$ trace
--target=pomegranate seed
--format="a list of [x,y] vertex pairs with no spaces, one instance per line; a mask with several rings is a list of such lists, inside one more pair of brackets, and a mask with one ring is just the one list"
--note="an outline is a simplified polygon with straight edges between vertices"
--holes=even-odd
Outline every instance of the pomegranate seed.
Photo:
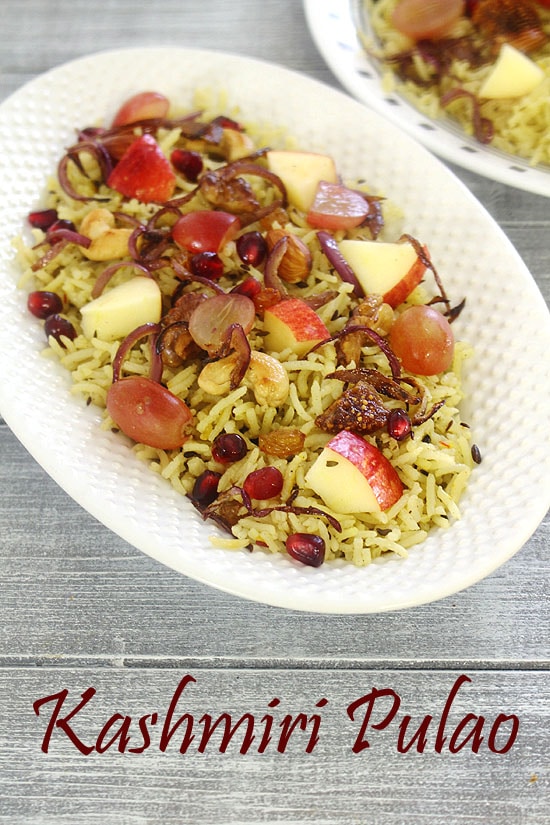
[[289,555],[296,560],[304,564],[314,567],[318,567],[323,564],[325,557],[325,542],[321,537],[313,534],[303,533],[295,533],[288,536],[286,543],[286,548]]
[[76,231],[75,225],[72,221],[64,219],[58,219],[48,227],[47,234],[47,239],[51,241],[55,239],[55,234],[60,230],[66,229],[72,231]]
[[233,129],[239,131],[243,131],[243,126],[233,119],[225,115],[219,115],[213,119],[212,123],[225,128]]
[[28,216],[28,220],[31,226],[46,231],[58,218],[57,211],[54,209],[47,209],[30,212]]
[[269,466],[251,472],[245,479],[243,487],[246,493],[253,499],[264,500],[277,496],[281,492],[283,485],[283,476],[279,469]]
[[243,437],[236,433],[228,433],[218,436],[215,440],[212,447],[212,456],[214,460],[224,464],[233,463],[243,458],[247,452],[247,446]]
[[36,317],[43,320],[47,318],[51,315],[60,313],[63,307],[63,303],[60,297],[56,293],[48,291],[39,291],[30,292],[27,301],[27,306],[30,312]]
[[261,283],[256,278],[249,276],[231,290],[231,292],[241,294],[252,299],[261,291],[262,287]]
[[173,166],[191,182],[196,182],[203,169],[203,161],[201,155],[197,152],[189,150],[178,149],[174,149],[171,154],[170,158]]
[[217,280],[223,275],[224,267],[222,260],[215,252],[200,252],[192,256],[190,260],[190,266],[191,270],[195,275],[208,278],[212,280]]
[[409,416],[403,409],[395,409],[390,412],[387,421],[387,430],[390,436],[398,441],[402,441],[410,435],[412,431],[412,424]]
[[191,497],[197,504],[205,507],[212,503],[216,498],[218,493],[218,486],[221,474],[210,470],[206,470],[196,478],[192,492]]
[[76,331],[70,321],[58,314],[53,314],[46,317],[44,329],[47,337],[53,336],[63,347],[65,345],[61,337],[65,337],[72,340],[76,337]]
[[262,263],[266,256],[267,252],[267,242],[259,231],[250,231],[240,236],[236,242],[236,251],[243,262],[252,266],[257,267]]

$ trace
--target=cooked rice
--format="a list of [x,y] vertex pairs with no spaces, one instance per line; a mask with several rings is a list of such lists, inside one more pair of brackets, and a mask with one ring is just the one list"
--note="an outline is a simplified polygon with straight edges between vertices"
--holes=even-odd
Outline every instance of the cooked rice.
[[[221,547],[242,548],[257,544],[274,553],[285,552],[285,539],[294,531],[318,534],[326,541],[326,560],[341,558],[362,567],[385,552],[405,556],[410,547],[423,541],[433,528],[445,528],[460,515],[458,503],[466,487],[473,466],[469,428],[461,422],[459,407],[463,395],[461,374],[464,362],[472,355],[469,345],[457,342],[452,369],[441,375],[418,379],[427,392],[428,406],[444,399],[445,405],[431,418],[415,429],[414,438],[398,443],[383,431],[371,439],[393,463],[406,488],[402,498],[386,513],[333,514],[343,527],[340,533],[323,517],[275,511],[263,518],[245,516],[233,528],[233,538],[215,541]],[[211,456],[212,440],[222,432],[241,432],[250,447],[246,456],[223,471],[220,490],[242,484],[250,471],[269,464],[278,467],[284,475],[283,503],[297,485],[299,492],[293,503],[301,507],[329,508],[304,484],[307,471],[330,437],[315,426],[315,418],[342,393],[342,382],[325,377],[337,367],[335,345],[330,343],[298,360],[293,352],[271,353],[281,361],[290,378],[290,394],[280,408],[259,406],[247,381],[221,398],[209,395],[196,384],[201,366],[196,360],[177,369],[165,369],[163,382],[193,410],[196,424],[193,434],[180,450],[164,451],[140,444],[132,446],[135,453],[184,496],[191,492],[195,480],[205,469],[221,470]],[[105,264],[88,261],[74,245],[67,246],[55,260],[36,272],[30,268],[45,250],[31,247],[18,238],[16,251],[24,273],[20,284],[27,289],[48,289],[65,296],[70,305],[65,313],[79,333],[74,341],[65,341],[64,347],[51,338],[44,355],[57,359],[72,375],[72,393],[104,410],[102,427],[108,429],[115,427],[105,409],[106,394],[112,380],[112,364],[119,342],[107,343],[96,338],[89,340],[81,333],[79,309],[90,300],[92,287]],[[342,283],[327,261],[310,226],[291,226],[308,244],[313,254],[313,269],[302,295],[311,295],[337,288],[338,296],[318,311],[332,335],[343,327],[353,305],[350,286]],[[282,426],[297,428],[305,435],[304,450],[286,460],[264,455],[257,445],[258,437]],[[72,202],[61,188],[56,178],[50,179],[44,208],[56,208],[60,217],[73,221],[78,227],[84,215],[96,205]],[[133,347],[124,364],[124,374],[148,375],[149,353],[146,343]],[[134,201],[125,201],[113,192],[106,208],[125,211],[146,221],[153,207]],[[393,240],[400,236],[400,210],[384,201],[386,224],[384,239]],[[364,347],[362,365],[376,368],[389,375],[388,362],[376,346]],[[170,296],[178,283],[171,271],[162,269],[158,277],[163,294]],[[232,241],[222,253],[229,272],[242,270]],[[262,321],[258,320],[249,337],[253,346],[261,347]],[[418,286],[408,303],[425,303],[428,286]],[[177,132],[165,133],[161,144],[167,152],[178,140]],[[113,285],[128,278],[128,270],[120,270],[111,281]],[[43,233],[34,229],[34,242],[42,241]],[[220,283],[228,287],[235,282],[224,276]],[[252,268],[249,273],[262,280],[262,273]],[[180,187],[187,190],[190,185],[181,179]],[[269,135],[269,145],[275,145],[274,134]],[[256,145],[266,144],[262,134]],[[279,145],[285,145],[282,136],[277,136]],[[351,233],[361,237],[361,229]]]
[[[533,166],[550,164],[550,11],[537,6],[543,29],[549,36],[547,44],[528,56],[545,72],[545,79],[531,92],[521,97],[481,101],[481,115],[493,122],[494,134],[490,147],[524,158]],[[403,81],[392,71],[391,64],[381,64],[383,89],[389,93],[397,90],[420,111],[433,120],[451,118],[468,136],[473,134],[471,101],[462,97],[445,107],[440,106],[440,97],[448,90],[459,87],[476,95],[492,68],[492,64],[474,68],[465,60],[454,60],[449,74],[435,80],[429,66],[417,55],[415,65],[421,79],[432,82],[430,86],[421,86],[410,80]],[[394,28],[391,23],[391,15],[399,0],[363,0],[376,41],[365,38],[365,46],[369,52],[389,57],[410,48],[413,42]],[[472,35],[473,28],[468,20],[464,19],[457,23],[450,35],[455,36]]]

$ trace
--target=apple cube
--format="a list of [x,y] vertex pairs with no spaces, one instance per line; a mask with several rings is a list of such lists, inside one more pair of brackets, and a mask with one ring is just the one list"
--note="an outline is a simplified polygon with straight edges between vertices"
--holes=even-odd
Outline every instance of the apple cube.
[[267,333],[266,340],[266,349],[276,352],[282,352],[287,349],[291,350],[301,358],[317,344],[326,339],[330,338],[330,333],[315,311],[303,301],[297,298],[291,298],[282,301],[266,309],[264,316],[264,328]]
[[318,494],[332,511],[343,514],[377,512],[385,511],[398,501],[403,492],[403,485],[395,469],[384,455],[374,446],[360,436],[344,429],[329,441],[306,475],[305,483]]
[[278,176],[285,186],[290,203],[305,212],[309,210],[314,200],[318,185],[321,180],[333,183],[338,183],[338,177],[334,160],[329,156],[321,154],[295,151],[274,150],[267,153],[267,162],[269,170]]
[[138,276],[111,289],[82,307],[81,312],[83,334],[89,338],[96,336],[103,341],[112,341],[123,338],[139,326],[146,323],[156,323],[160,321],[162,309],[161,292],[156,282],[149,277]]
[[525,95],[532,91],[545,77],[544,71],[533,61],[520,51],[505,42],[501,48],[496,62],[491,72],[485,80],[479,92],[480,97],[488,99],[513,98]]
[[394,308],[401,304],[421,281],[426,269],[412,244],[407,242],[399,243],[347,239],[339,243],[340,252],[352,269],[366,294],[376,294],[382,296],[383,300]]

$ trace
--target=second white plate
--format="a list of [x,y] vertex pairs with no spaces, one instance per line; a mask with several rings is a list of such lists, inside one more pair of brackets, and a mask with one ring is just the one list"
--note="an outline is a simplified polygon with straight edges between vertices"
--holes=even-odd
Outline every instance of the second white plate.
[[305,12],[312,37],[330,69],[348,92],[361,102],[382,114],[440,157],[490,179],[533,193],[550,197],[550,168],[531,167],[525,160],[482,145],[462,132],[450,119],[434,120],[425,116],[397,93],[388,94],[382,89],[379,70],[362,49],[357,36],[357,24],[362,18],[360,8],[361,0],[303,0]]

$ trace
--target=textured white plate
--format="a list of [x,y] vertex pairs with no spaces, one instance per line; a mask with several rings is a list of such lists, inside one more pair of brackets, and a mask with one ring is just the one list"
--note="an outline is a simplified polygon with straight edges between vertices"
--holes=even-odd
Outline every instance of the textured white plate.
[[[0,252],[0,407],[8,425],[46,471],[91,514],[140,550],[186,575],[242,597],[284,607],[319,612],[364,613],[405,607],[438,599],[478,581],[511,557],[536,528],[549,506],[550,446],[549,360],[550,330],[548,311],[531,276],[502,232],[461,183],[431,154],[388,122],[352,99],[308,79],[272,65],[225,54],[164,48],[129,50],[87,57],[57,68],[26,85],[0,106],[0,178],[2,185]],[[232,102],[240,105],[243,117],[283,125],[305,147],[333,154],[344,176],[361,175],[401,205],[408,216],[405,229],[428,244],[454,303],[466,295],[467,305],[455,328],[457,335],[476,343],[476,356],[466,375],[469,400],[465,412],[483,456],[463,502],[463,519],[445,531],[437,530],[404,561],[392,557],[361,570],[339,562],[314,570],[281,556],[213,549],[208,538],[215,528],[202,522],[190,504],[134,456],[124,439],[98,429],[99,413],[69,395],[69,376],[57,364],[40,356],[44,341],[41,324],[27,314],[24,295],[16,287],[18,273],[9,239],[22,231],[28,211],[36,205],[64,147],[73,141],[74,129],[97,121],[135,90],[156,89],[190,107],[195,86],[219,86],[221,78]]]
[[368,21],[362,10],[362,0],[303,0],[306,16],[312,37],[328,65],[340,82],[355,98],[386,117],[439,156],[456,164],[486,177],[526,191],[550,197],[550,167],[533,168],[525,161],[517,157],[483,145],[465,135],[451,119],[435,120],[428,118],[397,93],[386,93],[381,86],[379,68],[364,53],[357,36],[357,28],[368,31]]

